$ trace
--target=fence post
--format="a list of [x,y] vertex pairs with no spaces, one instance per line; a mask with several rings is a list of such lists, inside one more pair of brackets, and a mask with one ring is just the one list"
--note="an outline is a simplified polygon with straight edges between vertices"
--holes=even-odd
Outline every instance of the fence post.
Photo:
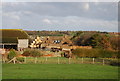
[[82,64],[83,62],[83,56],[82,58]]
[[35,65],[37,62],[37,57],[35,57]]
[[58,65],[59,63],[59,56],[58,58]]
[[14,57],[13,59],[14,65],[16,62],[16,57]]
[[70,57],[69,59],[69,65],[70,63]]
[[13,60],[14,64],[16,63],[15,60]]
[[24,63],[26,63],[26,57],[23,58],[25,59]]
[[103,60],[103,66],[105,63],[104,58]]
[[93,65],[95,63],[95,59],[93,57]]
[[2,59],[3,63],[5,63],[5,59],[4,55],[0,54],[2,55],[0,56]]
[[47,62],[47,58],[46,56],[46,60]]

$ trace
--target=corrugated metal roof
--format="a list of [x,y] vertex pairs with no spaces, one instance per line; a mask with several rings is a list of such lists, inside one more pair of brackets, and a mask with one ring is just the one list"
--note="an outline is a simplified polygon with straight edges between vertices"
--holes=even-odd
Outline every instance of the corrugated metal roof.
[[0,43],[18,43],[18,39],[29,39],[29,38],[28,34],[24,31],[20,29],[0,29]]
[[28,34],[24,31],[20,29],[0,29],[0,35],[1,33],[0,38],[13,38],[24,39],[28,39],[29,38]]

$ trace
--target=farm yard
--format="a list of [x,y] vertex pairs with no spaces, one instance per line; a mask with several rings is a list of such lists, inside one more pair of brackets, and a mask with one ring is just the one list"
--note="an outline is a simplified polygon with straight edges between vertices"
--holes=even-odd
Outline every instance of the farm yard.
[[119,66],[120,68],[120,53],[119,55],[120,49],[120,33],[118,30],[118,25],[117,21],[120,20],[118,11],[120,10],[120,5],[117,0],[85,0],[81,2],[81,0],[62,0],[64,1],[58,0],[50,0],[52,1],[46,0],[47,1],[41,0],[1,0],[1,14],[2,19],[0,33],[0,80],[5,81],[43,81],[41,80],[47,81],[51,80],[52,81],[83,81],[120,81]]
[[[117,58],[112,58],[114,53],[114,56],[117,57],[117,52],[106,51],[94,49],[78,49],[73,51],[73,55],[74,54],[71,58],[69,57],[65,57],[63,56],[63,52],[53,52],[47,50],[35,49],[26,49],[22,52],[12,49],[8,52],[5,53],[7,54],[3,54],[2,57],[3,57],[1,61],[3,62],[2,71],[2,78],[5,79],[118,79],[118,68],[119,62]],[[54,55],[55,56],[52,56],[52,52]],[[100,52],[95,52],[98,51]],[[88,55],[89,53],[89,57]],[[100,56],[97,56],[98,55]]]
[[[21,37],[15,36],[16,37],[16,41],[12,41],[12,39],[7,42],[6,41],[2,41],[0,55],[1,53],[2,57],[0,60],[2,63],[2,77],[4,80],[11,79],[118,79],[118,70],[120,63],[119,59],[120,55],[117,53],[119,52],[117,42],[116,36],[114,36],[116,40],[109,40],[110,34],[108,33],[99,32],[91,33],[91,35],[92,36],[88,36],[91,32],[85,32],[77,31],[75,32],[69,32],[69,34],[63,34],[59,36],[58,37],[53,35],[51,36],[48,35],[49,33],[47,35],[49,36],[42,36],[31,34],[27,35],[27,33],[25,33],[27,38],[23,39]],[[8,38],[10,34],[8,32],[8,37],[6,33],[4,33],[4,37]],[[17,30],[15,31],[21,32],[24,30]],[[10,30],[5,30],[8,31],[12,31]],[[97,38],[102,37],[99,39]],[[4,40],[3,37],[2,40]],[[36,32],[39,33],[41,32]]]
[[2,78],[5,79],[118,79],[118,67],[114,66],[110,66],[106,65],[102,66],[103,65],[83,64],[3,64],[3,73]]

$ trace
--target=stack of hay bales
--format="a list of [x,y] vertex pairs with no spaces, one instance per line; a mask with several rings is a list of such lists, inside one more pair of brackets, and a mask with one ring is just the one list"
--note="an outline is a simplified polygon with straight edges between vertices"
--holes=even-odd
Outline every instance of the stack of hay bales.
[[31,43],[30,47],[33,48],[39,48],[42,42],[43,41],[41,41],[39,36],[37,36],[37,38]]

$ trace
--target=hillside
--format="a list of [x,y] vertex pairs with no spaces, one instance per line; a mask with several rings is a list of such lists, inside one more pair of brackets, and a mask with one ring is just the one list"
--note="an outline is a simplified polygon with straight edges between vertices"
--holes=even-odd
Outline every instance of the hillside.
[[73,43],[73,45],[82,46],[92,46],[96,48],[100,48],[111,49],[118,50],[118,46],[119,48],[118,43],[120,38],[119,37],[120,33],[114,32],[107,32],[91,31],[26,31],[31,38],[33,39],[37,36],[50,36],[52,38],[62,38],[63,36],[67,36],[69,40],[70,39]]

